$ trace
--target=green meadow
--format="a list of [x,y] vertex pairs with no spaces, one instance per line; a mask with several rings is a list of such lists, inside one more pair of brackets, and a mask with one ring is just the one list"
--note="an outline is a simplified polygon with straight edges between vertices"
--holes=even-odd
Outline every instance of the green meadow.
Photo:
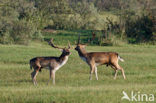
[[[130,101],[126,100],[121,100],[122,96],[123,96],[122,92],[125,91],[130,96],[132,91],[139,95],[144,93],[148,95],[153,93],[156,97],[156,47],[149,45],[138,45],[116,46],[86,46],[87,51],[108,51],[119,52],[120,56],[124,58],[125,62],[118,62],[124,68],[127,79],[125,81],[119,71],[116,81],[113,79],[114,73],[113,69],[104,65],[98,67],[98,74],[99,78],[98,82],[95,78],[95,75],[93,75],[93,80],[89,81],[89,66],[79,58],[77,52],[73,49],[70,51],[72,52],[66,65],[65,65],[56,72],[56,85],[53,85],[52,82],[48,85],[47,84],[49,77],[49,72],[46,68],[40,73],[37,76],[38,85],[36,86],[33,85],[30,74],[33,70],[30,69],[29,64],[29,60],[34,57],[39,56],[58,56],[62,53],[60,51],[49,46],[48,43],[39,43],[35,42],[28,46],[14,45],[0,45],[0,103],[130,103]],[[132,103],[148,103],[151,101],[137,102],[132,100]],[[72,46],[74,49],[75,45]]]
[[[156,103],[156,11],[156,0],[0,0],[0,103]],[[79,34],[80,34],[80,44],[86,44],[86,51],[91,52],[117,52],[124,60],[124,62],[119,61],[119,65],[125,70],[126,77],[125,81],[120,70],[115,81],[114,76],[115,71],[109,66],[103,65],[97,67],[98,77],[97,81],[94,73],[92,76],[92,80],[89,80],[90,72],[90,67],[82,60],[74,49],[76,46]],[[48,42],[52,37],[54,44],[60,47],[68,47],[69,42],[71,45],[71,54],[66,64],[56,72],[55,85],[53,85],[52,81],[47,85],[49,78],[49,69],[44,69],[37,74],[37,81],[38,85],[34,86],[31,76],[33,69],[30,69],[29,60],[35,57],[54,56],[61,56],[61,51],[50,46],[49,46]],[[127,95],[130,100],[122,98]]]

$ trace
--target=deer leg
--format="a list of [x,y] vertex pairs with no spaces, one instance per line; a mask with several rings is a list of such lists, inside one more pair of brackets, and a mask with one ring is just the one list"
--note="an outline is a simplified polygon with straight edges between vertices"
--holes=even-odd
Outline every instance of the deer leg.
[[112,65],[111,66],[115,71],[114,79],[116,79],[118,71],[118,69]]
[[125,72],[124,74],[124,69],[122,67],[121,71],[122,71],[123,78],[126,79]]
[[32,81],[34,84],[35,80],[34,82],[34,76],[36,73],[35,69],[31,74]]
[[36,85],[37,85],[36,77],[38,73],[38,72],[41,68],[40,64],[38,63],[34,63],[37,64],[33,67],[34,69],[34,70],[31,74],[32,80],[35,86]]
[[96,80],[98,80],[97,68],[95,65],[95,72]]
[[33,83],[35,84],[33,85],[37,85],[36,77],[38,73],[38,70],[34,70],[31,74]]
[[115,70],[114,80],[115,79],[116,79],[118,71],[119,70]]
[[118,65],[119,70],[121,70],[122,74],[124,79],[126,79],[126,77],[124,71],[122,67]]
[[31,73],[31,77],[33,80],[34,76],[34,75],[36,71],[35,70]]
[[92,65],[90,65],[90,78],[88,79],[92,80],[92,75],[95,69],[96,68]]
[[35,83],[36,86],[37,84],[36,77],[38,73],[38,70],[37,70],[34,77]]
[[90,76],[89,79],[92,80],[92,78],[93,70],[91,68],[90,72]]
[[55,72],[57,71],[53,70],[52,72],[53,84],[54,86],[55,84]]
[[124,79],[126,79],[126,78],[123,68],[117,64],[116,66],[115,64],[115,68],[117,68],[117,70],[121,70],[122,74]]
[[50,72],[50,76],[47,84],[48,85],[51,79],[52,75],[52,69],[50,69],[49,72]]

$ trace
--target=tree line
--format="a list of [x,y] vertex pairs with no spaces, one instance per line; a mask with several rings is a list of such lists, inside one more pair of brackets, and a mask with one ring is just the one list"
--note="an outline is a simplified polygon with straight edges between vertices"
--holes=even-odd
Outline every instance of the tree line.
[[[155,6],[156,2],[153,0],[0,0],[0,43],[7,44],[28,44],[30,40],[36,39],[43,40],[42,30],[46,28],[64,30],[87,30],[100,31],[103,36],[100,36],[106,39],[111,39],[112,35],[118,38],[127,39],[131,43],[136,43],[154,41],[155,39],[155,14],[152,12],[156,9]],[[106,36],[106,33],[111,35]],[[113,16],[109,16],[110,13]]]

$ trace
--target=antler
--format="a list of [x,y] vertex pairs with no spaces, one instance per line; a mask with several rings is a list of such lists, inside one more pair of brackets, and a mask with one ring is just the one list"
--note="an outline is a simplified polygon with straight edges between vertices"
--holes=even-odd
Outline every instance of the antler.
[[57,46],[56,47],[53,43],[53,38],[51,38],[49,42],[49,46],[50,44],[53,48],[64,49],[62,48],[61,48]]
[[71,47],[69,40],[68,41],[68,49],[72,48]]
[[80,42],[80,33],[78,36],[78,39],[77,46]]

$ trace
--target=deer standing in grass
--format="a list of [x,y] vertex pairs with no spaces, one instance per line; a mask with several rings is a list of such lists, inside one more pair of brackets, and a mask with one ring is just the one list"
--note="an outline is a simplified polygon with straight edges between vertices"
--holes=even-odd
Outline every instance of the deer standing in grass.
[[52,38],[49,42],[49,46],[50,45],[54,48],[56,48],[62,51],[62,54],[58,57],[48,56],[50,57],[36,57],[30,60],[30,67],[31,69],[34,68],[34,70],[31,74],[31,75],[34,85],[37,85],[36,77],[39,71],[41,71],[42,68],[46,68],[49,69],[50,73],[50,78],[48,82],[48,84],[51,79],[51,76],[53,80],[53,84],[55,84],[55,72],[61,67],[68,61],[68,58],[70,54],[69,48],[70,50],[70,44],[68,44],[68,48],[61,48],[54,45],[52,41],[54,40]]
[[78,41],[77,45],[75,49],[78,53],[81,59],[87,63],[90,67],[90,80],[92,80],[92,75],[94,71],[95,73],[96,78],[98,81],[97,66],[101,65],[105,65],[104,64],[108,66],[109,65],[115,70],[115,74],[114,79],[116,79],[118,71],[119,70],[121,70],[122,74],[124,79],[126,79],[125,75],[124,70],[118,63],[118,59],[119,60],[123,62],[125,61],[117,54],[119,53],[111,52],[86,52],[85,47],[85,45],[83,44],[78,43],[80,42],[80,35],[79,33]]

